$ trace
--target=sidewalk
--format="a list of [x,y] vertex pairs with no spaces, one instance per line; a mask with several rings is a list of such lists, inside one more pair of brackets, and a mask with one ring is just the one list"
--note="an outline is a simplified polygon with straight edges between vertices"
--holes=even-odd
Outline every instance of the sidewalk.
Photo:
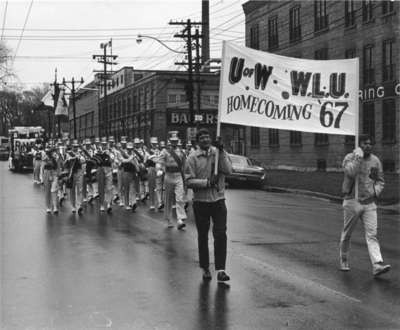
[[[267,186],[263,186],[262,190],[279,193],[290,193],[309,196],[325,199],[337,203],[342,203],[343,197],[332,195],[300,189],[294,189],[281,187]],[[400,202],[393,204],[381,204],[380,205],[378,201],[378,209],[384,210],[389,212],[393,214],[400,214]]]

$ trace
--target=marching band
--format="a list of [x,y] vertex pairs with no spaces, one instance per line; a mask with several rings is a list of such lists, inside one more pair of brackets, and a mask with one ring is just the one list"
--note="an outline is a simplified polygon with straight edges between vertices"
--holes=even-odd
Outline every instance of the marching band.
[[151,137],[149,146],[145,145],[143,140],[136,138],[130,141],[123,135],[117,144],[113,136],[85,140],[80,143],[76,140],[60,139],[56,141],[50,141],[44,145],[36,145],[33,149],[34,174],[33,179],[35,184],[44,184],[46,212],[57,214],[62,206],[67,196],[72,207],[72,213],[83,214],[86,205],[91,204],[98,198],[100,212],[112,213],[112,207],[119,206],[130,212],[135,212],[139,202],[144,205],[148,204],[149,210],[163,212],[167,227],[174,227],[172,220],[172,212],[175,207],[177,218],[177,228],[182,230],[185,226],[187,201],[191,191],[185,187],[184,166],[187,156],[197,148],[189,142],[183,148],[176,131],[170,131],[167,146],[163,140],[159,142],[157,137]]

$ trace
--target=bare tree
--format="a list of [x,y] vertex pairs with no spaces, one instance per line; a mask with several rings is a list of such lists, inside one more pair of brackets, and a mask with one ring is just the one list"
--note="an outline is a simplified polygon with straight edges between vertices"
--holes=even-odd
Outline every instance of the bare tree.
[[11,59],[11,50],[7,47],[3,41],[0,41],[0,87],[4,85],[6,85],[7,78],[13,76],[13,73],[10,67],[9,68],[9,63]]

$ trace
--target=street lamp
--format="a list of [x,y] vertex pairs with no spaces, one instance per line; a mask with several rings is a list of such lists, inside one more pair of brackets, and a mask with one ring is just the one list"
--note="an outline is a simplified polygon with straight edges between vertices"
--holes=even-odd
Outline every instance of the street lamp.
[[143,40],[141,39],[146,38],[147,38],[155,40],[168,49],[173,52],[181,54],[186,54],[186,52],[184,51],[179,51],[171,48],[162,41],[157,38],[152,36],[144,35],[139,34],[137,37],[136,41],[139,45]]

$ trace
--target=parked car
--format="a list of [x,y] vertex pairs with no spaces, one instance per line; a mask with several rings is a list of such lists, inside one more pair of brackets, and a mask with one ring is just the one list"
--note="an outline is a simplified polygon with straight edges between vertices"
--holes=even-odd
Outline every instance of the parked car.
[[232,154],[228,154],[232,162],[232,174],[226,176],[226,181],[230,186],[237,185],[249,184],[258,188],[261,188],[265,181],[266,177],[266,170],[254,161],[244,156]]

